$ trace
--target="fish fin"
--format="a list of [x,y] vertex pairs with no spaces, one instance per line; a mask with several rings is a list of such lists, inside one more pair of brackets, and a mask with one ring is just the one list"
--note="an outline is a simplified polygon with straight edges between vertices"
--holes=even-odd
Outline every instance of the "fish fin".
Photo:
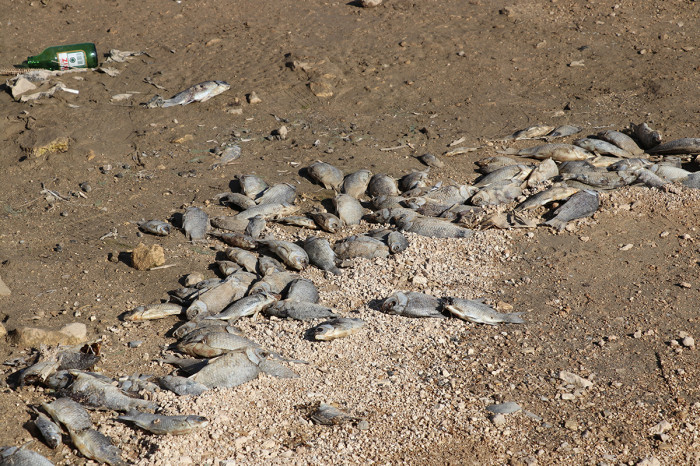
[[501,151],[497,151],[495,152],[499,154],[514,155],[518,155],[518,150],[513,148],[507,148]]
[[555,217],[548,221],[544,222],[544,224],[552,227],[557,229],[559,231],[563,231],[566,226],[568,222],[566,222]]

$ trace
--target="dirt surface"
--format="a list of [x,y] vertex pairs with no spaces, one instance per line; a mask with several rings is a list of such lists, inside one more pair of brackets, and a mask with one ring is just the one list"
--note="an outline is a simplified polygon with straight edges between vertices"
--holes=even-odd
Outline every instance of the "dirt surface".
[[[167,237],[139,236],[136,220],[169,219],[193,204],[215,216],[228,211],[210,200],[228,188],[236,173],[256,173],[271,183],[287,181],[297,184],[305,206],[333,196],[297,173],[315,160],[324,160],[349,173],[361,167],[398,176],[423,167],[412,155],[445,153],[453,140],[480,150],[444,159],[446,168],[431,170],[431,180],[466,182],[476,178],[474,161],[496,152],[488,143],[531,124],[576,124],[589,133],[646,121],[669,139],[700,136],[698,2],[678,1],[385,1],[379,8],[361,8],[353,2],[287,1],[3,1],[0,29],[0,66],[12,66],[50,45],[94,41],[101,55],[111,49],[148,52],[121,63],[104,63],[120,72],[115,76],[91,71],[55,77],[80,94],[61,92],[33,103],[17,103],[8,92],[0,94],[1,185],[0,276],[13,293],[1,299],[0,318],[9,331],[24,326],[58,328],[69,322],[85,322],[91,339],[103,338],[101,371],[111,376],[169,372],[169,367],[152,362],[173,339],[165,335],[178,319],[127,325],[117,317],[137,305],[165,299],[184,274],[197,271],[213,278],[214,242],[192,246],[178,230]],[[297,367],[300,380],[264,378],[239,388],[208,393],[196,401],[158,393],[169,412],[205,413],[213,419],[208,432],[191,437],[154,439],[98,412],[92,418],[117,439],[128,459],[145,464],[215,464],[219,461],[300,463],[633,464],[651,456],[664,464],[700,463],[700,360],[696,349],[677,344],[683,332],[699,339],[698,192],[684,188],[662,191],[636,187],[604,194],[599,214],[558,235],[543,227],[530,231],[480,232],[468,241],[415,238],[404,259],[362,263],[339,279],[307,270],[322,291],[322,298],[346,316],[354,312],[371,323],[358,337],[320,345],[303,339],[304,324],[261,320],[244,324],[250,337],[312,364]],[[413,320],[380,314],[373,303],[399,288],[507,303],[523,313],[527,325],[490,327],[456,320]],[[0,445],[19,445],[33,436],[31,406],[51,398],[40,389],[3,387],[0,396]],[[165,98],[206,79],[227,81],[232,88],[211,100],[179,107],[149,109],[139,105],[157,94]],[[332,402],[369,422],[369,429],[310,425],[305,406],[318,401]],[[139,242],[162,245],[170,268],[137,272],[124,258]],[[238,142],[244,154],[235,163],[212,171],[213,149],[230,142]],[[38,440],[30,447],[60,464],[84,464],[85,460],[66,446],[55,453]],[[525,410],[494,422],[484,407],[499,401],[517,401]],[[35,156],[31,149],[61,137],[69,138],[68,151]],[[592,380],[591,388],[577,389],[558,379],[561,370]],[[0,348],[1,362],[27,354],[29,349],[6,342]],[[306,237],[293,228],[274,227],[275,234],[292,238]],[[69,199],[48,201],[42,189],[54,190]],[[666,420],[672,428],[658,436],[649,430]],[[289,130],[286,140],[268,136],[283,125]],[[73,195],[85,181],[93,188],[83,196]],[[255,92],[262,101],[251,105],[246,96]],[[132,340],[145,340],[137,349],[126,347]]]

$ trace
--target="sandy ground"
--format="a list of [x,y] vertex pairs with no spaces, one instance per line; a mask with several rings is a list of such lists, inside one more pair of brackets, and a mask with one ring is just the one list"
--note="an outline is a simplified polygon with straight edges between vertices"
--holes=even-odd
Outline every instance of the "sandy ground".
[[[85,322],[90,338],[103,338],[101,371],[112,376],[140,373],[165,373],[170,369],[152,361],[173,339],[165,335],[177,319],[127,326],[117,316],[135,306],[164,299],[183,275],[197,270],[212,278],[215,252],[207,245],[190,245],[179,231],[166,238],[139,236],[135,221],[153,218],[167,219],[193,204],[219,216],[227,210],[210,202],[238,173],[257,173],[270,182],[296,182],[306,205],[332,196],[297,173],[315,160],[325,160],[348,172],[363,168],[398,176],[422,167],[412,155],[445,153],[453,140],[474,148],[532,124],[577,124],[588,134],[646,121],[669,139],[699,136],[698,2],[568,1],[479,2],[386,0],[380,8],[360,9],[354,2],[268,1],[29,2],[4,0],[0,28],[0,66],[11,66],[53,44],[95,41],[101,55],[112,49],[148,52],[122,63],[104,64],[119,71],[117,77],[91,71],[60,76],[67,87],[79,90],[30,103],[16,103],[8,92],[0,95],[2,145],[0,275],[13,294],[2,298],[0,318],[9,331],[27,325],[57,328],[68,322]],[[480,232],[470,241],[413,239],[411,250],[394,260],[362,263],[338,280],[307,269],[325,299],[344,315],[360,315],[371,324],[354,338],[320,345],[303,339],[303,324],[262,320],[244,324],[251,338],[312,364],[294,367],[302,377],[294,380],[263,378],[235,389],[214,391],[194,401],[158,393],[168,412],[204,413],[213,419],[208,432],[180,438],[156,439],[111,419],[111,413],[93,413],[93,420],[114,437],[129,460],[146,464],[217,464],[222,461],[300,463],[633,464],[652,457],[664,464],[700,463],[700,367],[697,349],[677,346],[682,331],[699,339],[698,193],[631,188],[604,196],[601,211],[571,232],[532,231]],[[524,313],[527,325],[486,327],[455,320],[412,320],[378,314],[374,302],[396,289],[410,289],[507,303]],[[30,406],[52,398],[43,390],[3,388],[0,397],[1,445],[17,445],[32,437]],[[140,105],[158,93],[167,98],[193,84],[212,79],[228,81],[232,89],[206,102],[164,109],[147,109]],[[311,426],[306,410],[319,401],[331,402],[368,421],[369,428]],[[474,161],[495,153],[489,147],[445,159],[446,167],[430,171],[432,180],[463,182],[476,178]],[[122,257],[140,242],[162,245],[171,268],[143,273],[108,256]],[[212,171],[213,149],[227,142],[239,142],[244,154],[234,164]],[[86,462],[67,446],[55,453],[38,440],[29,447],[64,465]],[[494,422],[484,407],[499,401],[516,401],[526,410]],[[36,156],[30,150],[57,137],[69,137],[68,151]],[[591,388],[570,387],[558,377],[565,370],[593,381]],[[23,356],[29,350],[6,342],[0,349],[1,361]],[[59,192],[71,201],[46,202],[42,187]],[[284,141],[267,137],[284,124],[290,132]],[[280,227],[277,234],[300,238],[308,233]],[[660,436],[651,430],[663,420],[672,426]],[[93,188],[83,197],[72,196],[85,181]],[[262,102],[250,105],[246,97],[254,91]],[[141,339],[146,343],[133,350],[126,342]],[[116,228],[117,236],[99,239]]]

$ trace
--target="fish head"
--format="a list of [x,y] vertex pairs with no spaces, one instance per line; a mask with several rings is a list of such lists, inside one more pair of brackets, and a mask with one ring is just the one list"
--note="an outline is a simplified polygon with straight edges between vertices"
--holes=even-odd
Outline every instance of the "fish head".
[[408,297],[402,292],[397,292],[388,298],[383,302],[381,307],[381,311],[387,314],[396,315],[401,313],[404,309],[408,301]]
[[322,324],[312,329],[312,335],[315,340],[324,340],[324,341],[329,339],[328,337],[330,333],[334,330],[333,326],[329,324]]

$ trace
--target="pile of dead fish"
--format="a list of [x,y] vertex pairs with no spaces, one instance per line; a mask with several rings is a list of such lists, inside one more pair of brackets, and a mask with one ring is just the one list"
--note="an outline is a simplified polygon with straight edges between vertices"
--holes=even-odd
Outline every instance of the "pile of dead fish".
[[[222,278],[204,280],[198,272],[184,277],[184,287],[171,291],[169,302],[137,307],[123,317],[129,321],[143,321],[177,315],[186,320],[172,331],[178,341],[169,347],[182,355],[166,354],[162,361],[176,366],[185,375],[135,376],[115,380],[91,371],[100,357],[82,350],[62,348],[40,352],[35,363],[20,373],[19,384],[38,383],[54,390],[59,398],[41,407],[56,423],[40,413],[35,422],[50,446],[58,446],[62,424],[77,449],[86,457],[112,464],[122,464],[120,453],[104,435],[94,430],[84,406],[124,412],[116,419],[131,423],[154,434],[181,433],[206,426],[207,420],[197,416],[163,416],[153,413],[159,406],[136,395],[163,388],[179,395],[197,395],[216,387],[233,387],[255,379],[262,373],[282,378],[299,377],[289,365],[307,363],[288,358],[246,337],[234,324],[241,319],[263,316],[306,321],[326,319],[306,331],[305,338],[312,340],[330,340],[354,334],[366,324],[362,319],[338,316],[333,309],[322,304],[315,284],[298,273],[310,265],[336,276],[359,259],[382,258],[401,253],[409,246],[404,231],[435,238],[468,238],[477,227],[534,227],[541,223],[561,231],[573,220],[593,215],[599,208],[598,191],[636,184],[659,189],[674,181],[690,187],[700,187],[700,174],[682,169],[680,155],[700,153],[700,139],[686,138],[662,144],[660,135],[644,124],[631,126],[630,135],[609,130],[568,144],[549,143],[551,139],[576,135],[581,128],[534,126],[514,133],[507,140],[543,138],[547,143],[520,150],[506,149],[502,153],[540,161],[515,160],[500,154],[477,161],[482,176],[471,184],[430,183],[430,167],[441,168],[445,164],[430,153],[418,157],[429,169],[410,173],[398,179],[363,169],[347,175],[326,162],[315,162],[303,170],[304,176],[337,194],[326,202],[331,211],[316,207],[301,215],[295,185],[282,183],[270,186],[257,175],[237,175],[235,190],[218,195],[214,200],[237,211],[234,215],[210,218],[204,210],[194,206],[186,209],[180,223],[188,241],[215,240],[219,256],[215,266]],[[400,290],[382,301],[381,312],[415,318],[445,318],[452,316],[480,324],[523,323],[520,313],[502,314],[483,302]],[[309,234],[296,243],[268,235],[268,221],[298,227],[302,233],[318,230],[341,236],[347,226],[360,224],[362,220],[383,225],[365,234],[345,236],[331,242],[320,235]],[[324,425],[355,418],[324,404],[310,418]],[[171,223],[153,220],[139,224],[141,231],[166,236],[173,230]],[[5,459],[34,453],[24,448],[11,447],[0,453]],[[488,206],[508,206],[507,211],[486,217]],[[524,216],[538,211],[548,219],[540,223]],[[231,161],[240,157],[240,148],[231,145],[229,152]],[[556,201],[560,206],[552,213],[545,209]]]

